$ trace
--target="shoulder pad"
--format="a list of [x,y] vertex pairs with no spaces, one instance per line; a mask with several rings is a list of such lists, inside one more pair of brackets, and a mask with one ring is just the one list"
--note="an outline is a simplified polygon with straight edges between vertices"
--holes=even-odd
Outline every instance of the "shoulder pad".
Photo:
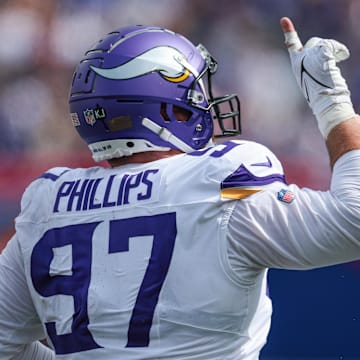
[[212,174],[218,174],[214,176],[220,180],[220,189],[222,198],[233,199],[241,199],[260,191],[266,187],[276,182],[286,183],[282,165],[276,156],[265,146],[255,142],[242,140],[231,140],[218,145],[212,148],[208,148],[189,155],[218,159],[218,161],[210,161]]
[[236,168],[221,183],[221,194],[223,198],[238,199],[246,197],[262,190],[266,187],[276,182],[286,183],[282,165],[275,155],[266,147],[257,143],[249,141],[240,141],[241,145],[237,150],[229,154],[230,161]]

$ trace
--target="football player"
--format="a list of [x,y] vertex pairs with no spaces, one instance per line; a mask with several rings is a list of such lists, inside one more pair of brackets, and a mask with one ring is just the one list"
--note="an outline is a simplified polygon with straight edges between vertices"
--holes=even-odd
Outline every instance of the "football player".
[[[213,117],[217,120],[216,130],[226,137],[240,133],[239,102],[236,94],[214,98],[211,85],[218,64],[203,45],[195,46],[181,35],[160,27],[136,26],[118,29],[104,37],[87,52],[74,73],[70,95],[71,120],[75,128],[88,145],[95,161],[107,160],[111,166],[84,169],[54,168],[43,174],[28,187],[22,198],[21,211],[16,220],[16,231],[0,258],[0,359],[183,359],[204,360],[257,359],[269,332],[272,307],[267,292],[267,269],[309,269],[360,259],[360,121],[353,108],[348,88],[336,63],[350,56],[347,48],[334,40],[313,38],[303,46],[290,19],[282,17],[281,22],[295,77],[314,114],[327,145],[333,172],[329,191],[322,192],[287,184],[281,164],[275,155],[265,146],[244,140],[229,140],[215,145]],[[45,337],[52,351],[37,341]]]

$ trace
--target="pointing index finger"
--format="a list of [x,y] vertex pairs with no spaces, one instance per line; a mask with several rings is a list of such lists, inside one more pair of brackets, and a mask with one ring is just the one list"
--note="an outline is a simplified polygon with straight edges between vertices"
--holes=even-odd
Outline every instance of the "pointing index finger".
[[288,48],[289,51],[297,51],[301,50],[303,46],[299,38],[294,26],[293,22],[287,17],[284,17],[280,19],[280,25],[285,37],[285,43]]
[[287,17],[284,17],[280,19],[280,23],[282,30],[284,33],[289,32],[295,32],[295,28],[291,20]]

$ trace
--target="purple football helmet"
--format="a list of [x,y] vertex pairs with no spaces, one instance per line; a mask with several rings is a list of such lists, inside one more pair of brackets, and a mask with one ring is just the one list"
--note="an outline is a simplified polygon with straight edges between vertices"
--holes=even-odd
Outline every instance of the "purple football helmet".
[[[70,109],[72,122],[80,135],[88,144],[95,161],[127,156],[137,152],[176,149],[186,152],[197,150],[211,145],[214,131],[213,119],[217,118],[222,137],[240,134],[240,105],[237,95],[229,95],[215,98],[212,94],[211,85],[211,76],[216,72],[217,62],[202,45],[195,46],[188,40],[182,36],[166,29],[152,26],[132,26],[115,30],[108,34],[88,51],[78,65],[74,74],[70,92]],[[231,127],[226,129],[224,119],[230,120]],[[226,104],[226,113],[219,110]]]

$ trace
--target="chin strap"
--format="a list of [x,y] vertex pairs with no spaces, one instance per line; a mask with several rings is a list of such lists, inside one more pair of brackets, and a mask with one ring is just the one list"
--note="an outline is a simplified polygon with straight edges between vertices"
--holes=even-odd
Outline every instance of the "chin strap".
[[144,139],[114,139],[112,140],[107,140],[94,143],[88,145],[92,153],[93,158],[95,162],[99,162],[105,160],[127,156],[131,156],[132,154],[141,152],[150,151],[168,151],[171,149],[168,147],[164,147],[155,145],[148,141]]
[[[169,151],[171,148],[156,145],[145,139],[114,139],[112,140],[107,140],[89,144],[89,148],[93,154],[93,159],[97,162],[114,158],[118,158],[126,156],[130,156],[135,153],[147,151]],[[143,118],[142,125],[157,135],[163,140],[173,145],[178,149],[186,153],[192,152],[196,150],[185,143],[166,128],[160,126],[148,118]],[[211,138],[203,148],[214,146],[213,140]]]
[[170,143],[180,150],[184,152],[191,152],[196,150],[192,148],[180,139],[177,137],[166,128],[160,126],[148,118],[143,118],[142,123],[142,125],[150,130],[159,136],[161,139]]

